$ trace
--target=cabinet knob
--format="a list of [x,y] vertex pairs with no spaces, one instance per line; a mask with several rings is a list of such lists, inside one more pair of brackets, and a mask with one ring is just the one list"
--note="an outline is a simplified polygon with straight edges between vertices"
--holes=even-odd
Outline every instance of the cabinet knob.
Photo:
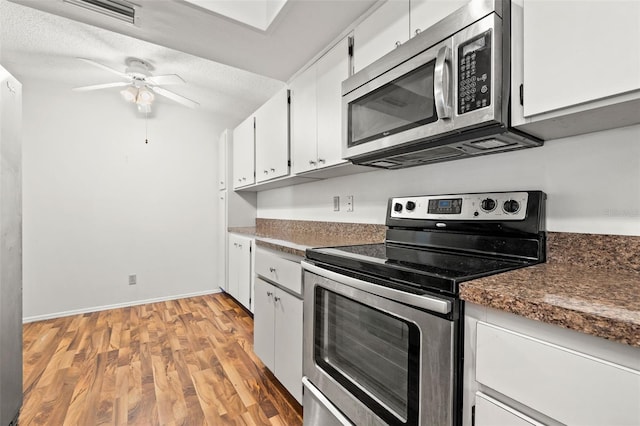
[[420,34],[421,30],[422,29],[418,28],[415,30],[415,35],[418,36],[416,35]]
[[317,164],[316,161],[310,160],[309,159],[309,164],[311,165],[315,165]]
[[272,273],[276,272],[276,268],[271,267],[270,266],[269,271]]
[[242,178],[239,178],[238,181],[241,182],[242,182]]
[[274,299],[276,303],[277,302],[281,300],[281,298],[276,296]]
[[241,248],[242,248],[242,244],[238,244],[238,247]]
[[246,177],[243,177],[242,179],[243,181],[246,180]]
[[320,158],[319,157],[318,162],[323,164],[327,161],[324,159]]
[[402,43],[400,41],[396,41],[395,44],[395,46],[396,48],[401,46]]
[[275,172],[275,169],[273,168],[270,169],[271,172]]
[[264,170],[264,174],[268,174],[269,173],[268,170]]
[[269,297],[273,296],[273,292],[267,291],[267,296]]
[[224,182],[222,181],[220,181],[220,184],[224,184]]

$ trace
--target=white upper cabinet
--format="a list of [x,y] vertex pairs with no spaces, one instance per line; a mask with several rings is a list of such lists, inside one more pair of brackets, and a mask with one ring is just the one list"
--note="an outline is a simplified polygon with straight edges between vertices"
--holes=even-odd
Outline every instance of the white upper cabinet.
[[516,94],[511,108],[512,126],[546,140],[622,127],[640,123],[640,1],[598,0],[586,1],[512,0],[512,93]]
[[290,85],[291,95],[291,134],[292,156],[292,169],[294,173],[299,173],[315,169],[317,162],[317,119],[316,80],[316,64],[314,64],[293,80]]
[[354,28],[354,71],[358,72],[387,53],[393,50],[396,46],[405,42],[410,38],[409,0],[389,0]]
[[219,139],[218,150],[218,190],[226,190],[227,162],[227,140],[228,130],[225,130],[221,135]]
[[354,71],[358,72],[397,47],[450,14],[470,0],[389,0],[355,27],[354,34]]
[[317,115],[318,167],[333,165],[343,162],[342,157],[342,83],[349,75],[349,39],[345,38],[317,61]]
[[349,75],[349,41],[348,37],[342,40],[324,55],[320,59],[291,82],[291,121],[293,161],[293,173],[302,173],[347,162],[341,159],[342,130],[342,83]]
[[638,94],[640,90],[640,1],[592,0],[588,1],[524,0],[524,116],[528,117],[634,91]]
[[410,0],[410,32],[411,38],[428,28],[467,3],[470,0]]
[[285,88],[280,91],[256,111],[255,116],[256,121],[255,125],[256,131],[255,139],[256,153],[256,182],[262,182],[289,174],[289,90]]
[[234,129],[233,134],[233,189],[255,184],[254,165],[254,140],[254,116],[252,115]]

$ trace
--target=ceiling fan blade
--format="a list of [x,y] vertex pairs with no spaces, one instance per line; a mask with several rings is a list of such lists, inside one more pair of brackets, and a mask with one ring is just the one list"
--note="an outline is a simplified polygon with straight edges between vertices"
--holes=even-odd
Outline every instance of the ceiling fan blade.
[[74,88],[71,90],[76,91],[88,91],[97,90],[116,87],[121,87],[128,86],[132,83],[126,82],[117,82],[115,83],[111,83],[101,84]]
[[83,61],[92,65],[110,72],[119,76],[126,79],[131,80],[131,77],[125,73],[109,67],[107,66],[92,60],[91,59],[83,58],[78,57],[79,60]]
[[172,100],[185,106],[192,108],[196,108],[200,105],[199,103],[189,99],[170,91],[160,87],[154,86],[149,87],[156,93]]
[[148,77],[144,80],[154,85],[167,85],[184,84],[185,82],[179,75],[175,74],[170,74],[166,75],[163,75]]

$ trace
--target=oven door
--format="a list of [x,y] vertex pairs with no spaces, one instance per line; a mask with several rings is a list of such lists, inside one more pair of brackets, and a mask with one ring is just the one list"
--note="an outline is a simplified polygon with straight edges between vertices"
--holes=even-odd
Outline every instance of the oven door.
[[[342,103],[343,125],[343,158],[354,159],[381,151],[385,152],[404,145],[411,145],[422,141],[437,140],[465,129],[494,125],[502,121],[502,60],[501,18],[493,13],[431,46],[425,46],[423,50],[416,54],[416,46],[422,39],[429,40],[428,34],[422,34],[353,76],[343,83],[343,88],[363,84],[343,94]],[[460,155],[466,150],[450,148],[452,156]],[[433,142],[435,147],[443,144]],[[399,57],[405,60],[399,64]]]
[[[304,375],[336,408],[355,424],[382,425],[451,425],[453,421],[455,350],[455,323],[450,317],[454,300],[409,293],[339,274],[303,261],[304,273]],[[313,425],[312,420],[305,417],[305,425]]]

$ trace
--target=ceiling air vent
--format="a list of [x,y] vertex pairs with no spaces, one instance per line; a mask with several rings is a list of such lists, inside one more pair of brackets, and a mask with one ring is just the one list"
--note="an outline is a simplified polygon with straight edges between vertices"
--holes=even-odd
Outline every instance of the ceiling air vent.
[[85,8],[101,14],[133,24],[135,23],[136,14],[136,10],[134,5],[125,1],[119,0],[63,0],[64,2]]

